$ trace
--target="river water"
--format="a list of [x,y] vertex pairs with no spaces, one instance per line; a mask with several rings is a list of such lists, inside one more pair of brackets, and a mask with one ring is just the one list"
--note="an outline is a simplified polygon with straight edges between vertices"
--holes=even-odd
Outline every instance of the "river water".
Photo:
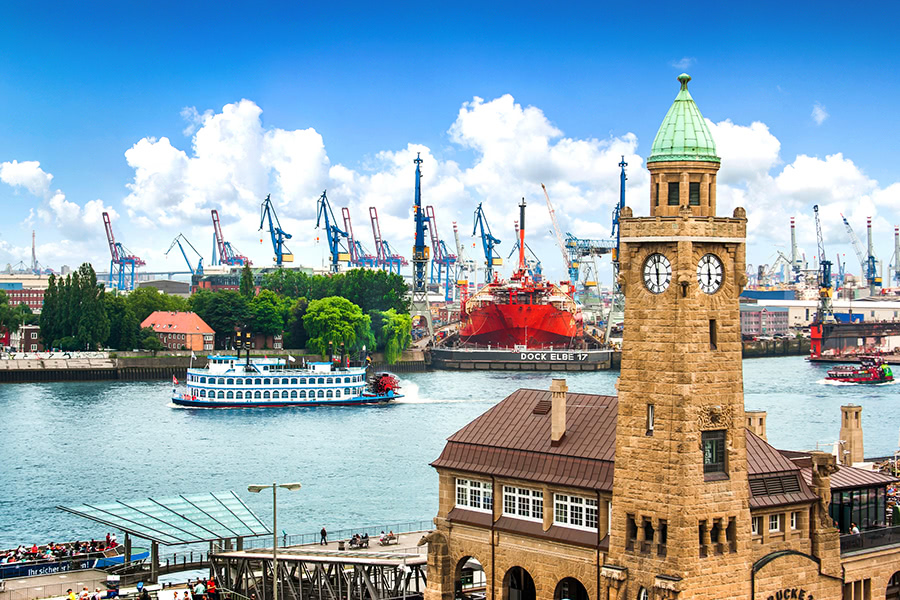
[[[295,533],[432,518],[437,508],[437,475],[428,464],[438,456],[447,437],[513,391],[523,387],[548,389],[551,374],[435,372],[410,374],[401,379],[406,398],[392,405],[375,407],[326,407],[299,409],[199,410],[175,408],[168,401],[172,386],[166,382],[90,382],[0,385],[0,549],[26,543],[104,537],[105,528],[54,508],[58,506],[234,489],[265,522],[271,522],[271,497],[247,493],[248,483],[301,481],[303,490],[279,494],[279,530]],[[777,448],[810,449],[838,438],[841,403],[862,404],[866,456],[887,455],[897,450],[898,432],[895,404],[898,385],[862,386],[824,384],[825,367],[808,364],[801,356],[744,360],[746,408],[768,410],[768,438]],[[570,391],[613,395],[618,372],[566,374]]]

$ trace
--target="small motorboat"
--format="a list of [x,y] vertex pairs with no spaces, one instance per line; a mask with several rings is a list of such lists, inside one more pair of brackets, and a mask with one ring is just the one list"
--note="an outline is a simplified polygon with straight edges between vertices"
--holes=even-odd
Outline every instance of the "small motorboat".
[[882,358],[877,356],[865,356],[860,358],[860,365],[838,366],[829,370],[825,380],[849,383],[874,384],[892,382],[893,378],[892,371],[889,365],[885,364]]

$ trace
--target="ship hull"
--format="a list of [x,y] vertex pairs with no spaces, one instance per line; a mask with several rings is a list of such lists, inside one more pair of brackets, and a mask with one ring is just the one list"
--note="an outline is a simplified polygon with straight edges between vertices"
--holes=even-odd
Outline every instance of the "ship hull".
[[560,310],[549,304],[497,304],[484,304],[467,314],[459,333],[460,342],[467,345],[502,347],[524,346],[528,348],[569,347],[573,345],[577,337],[578,329],[575,317],[571,312]]

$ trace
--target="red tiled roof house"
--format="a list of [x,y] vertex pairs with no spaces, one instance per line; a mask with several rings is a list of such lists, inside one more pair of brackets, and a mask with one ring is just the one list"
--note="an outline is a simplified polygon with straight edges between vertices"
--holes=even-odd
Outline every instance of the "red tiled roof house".
[[179,312],[155,311],[141,323],[141,328],[148,327],[152,328],[157,335],[164,348],[172,350],[181,350],[204,351],[213,350],[215,331],[196,314],[192,312]]

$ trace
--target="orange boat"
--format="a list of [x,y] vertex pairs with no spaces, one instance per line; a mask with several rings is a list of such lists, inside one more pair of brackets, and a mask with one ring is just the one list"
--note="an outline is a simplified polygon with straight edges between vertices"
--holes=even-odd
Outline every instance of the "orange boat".
[[583,335],[582,314],[570,292],[562,286],[543,281],[535,282],[528,276],[525,263],[524,218],[524,200],[520,206],[519,249],[519,262],[517,270],[508,282],[495,278],[462,303],[460,314],[461,325],[459,333],[460,344],[472,346],[513,347],[522,346],[530,349],[555,348],[574,348]]

